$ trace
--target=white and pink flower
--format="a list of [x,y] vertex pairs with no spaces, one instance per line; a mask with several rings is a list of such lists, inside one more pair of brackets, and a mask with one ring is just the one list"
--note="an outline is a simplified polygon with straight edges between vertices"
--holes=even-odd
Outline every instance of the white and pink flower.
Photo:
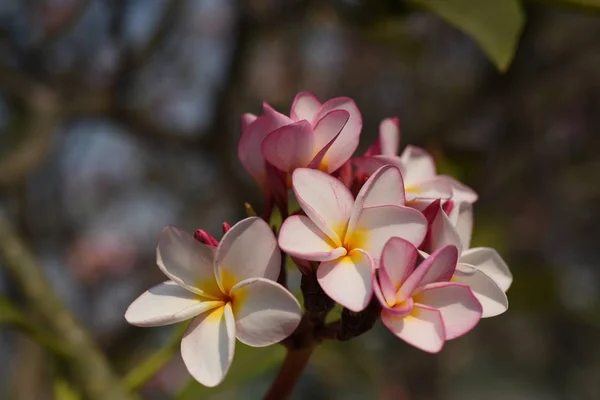
[[369,175],[383,165],[391,164],[399,168],[404,180],[407,203],[422,208],[436,199],[446,200],[451,199],[456,202],[465,202],[472,203],[476,202],[478,196],[473,190],[450,176],[437,174],[435,162],[432,156],[424,149],[410,145],[406,147],[400,156],[397,155],[400,147],[400,134],[398,118],[387,118],[380,123],[378,140],[367,150],[363,157],[352,159],[360,172]]
[[181,342],[181,353],[184,363],[193,377],[206,386],[214,386],[220,383],[230,367],[234,354],[236,338],[247,345],[257,347],[267,346],[281,341],[293,332],[299,323],[301,316],[299,303],[290,292],[274,281],[279,274],[281,258],[276,240],[269,226],[261,219],[253,217],[239,222],[229,229],[217,247],[206,245],[196,240],[189,234],[174,227],[166,227],[160,236],[157,248],[157,265],[170,280],[153,287],[144,293],[130,305],[125,315],[128,322],[138,326],[160,326],[192,319]]
[[404,186],[400,172],[395,166],[387,165],[374,172],[362,188],[355,201],[349,190],[337,179],[321,171],[303,168],[297,169],[292,176],[293,189],[302,209],[307,215],[294,215],[285,220],[280,230],[279,246],[290,255],[300,259],[320,262],[317,272],[317,278],[324,291],[334,300],[353,311],[361,311],[366,307],[372,296],[373,271],[378,264],[384,244],[393,236],[401,237],[416,245],[421,245],[427,230],[427,221],[420,212],[404,206],[405,201]]
[[476,326],[482,316],[482,307],[467,284],[450,282],[456,267],[458,252],[455,246],[445,246],[436,251],[415,268],[418,255],[418,250],[413,244],[400,238],[392,238],[386,244],[383,250],[378,277],[374,285],[375,293],[382,307],[381,318],[384,325],[395,335],[412,345],[426,352],[435,353],[440,351],[446,341],[462,336]]
[[483,318],[492,317],[504,313],[508,308],[508,301],[505,293],[509,288],[513,279],[512,275],[507,265],[495,249],[485,247],[469,248],[471,239],[473,221],[472,206],[467,203],[454,204],[449,217],[441,207],[437,207],[429,229],[428,250],[434,251],[448,245],[457,246],[459,256],[453,281],[468,284],[483,307]]
[[292,105],[289,117],[278,112],[265,103],[263,105],[263,114],[259,117],[246,113],[242,118],[242,134],[238,147],[238,156],[245,169],[258,183],[264,190],[268,190],[269,182],[267,163],[284,172],[291,173],[295,168],[304,167],[318,168],[328,173],[334,172],[351,158],[359,143],[359,136],[362,129],[362,118],[358,108],[352,99],[344,97],[334,98],[322,104],[312,93],[302,92],[296,96]]

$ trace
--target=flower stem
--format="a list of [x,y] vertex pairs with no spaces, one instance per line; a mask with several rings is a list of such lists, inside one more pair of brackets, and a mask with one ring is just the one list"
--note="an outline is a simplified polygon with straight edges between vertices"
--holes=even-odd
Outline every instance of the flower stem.
[[315,346],[312,344],[305,347],[299,348],[289,348],[286,356],[279,372],[268,393],[265,395],[264,400],[279,400],[287,398],[291,393],[294,387],[307,364],[313,352]]

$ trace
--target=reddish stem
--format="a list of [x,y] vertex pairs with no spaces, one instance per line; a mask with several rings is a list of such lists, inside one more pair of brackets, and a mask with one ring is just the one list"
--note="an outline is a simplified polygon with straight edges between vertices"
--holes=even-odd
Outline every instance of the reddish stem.
[[265,395],[264,400],[278,400],[285,399],[290,395],[292,391],[308,362],[314,349],[314,345],[308,345],[310,346],[299,348],[291,348],[289,349],[279,372],[268,393]]

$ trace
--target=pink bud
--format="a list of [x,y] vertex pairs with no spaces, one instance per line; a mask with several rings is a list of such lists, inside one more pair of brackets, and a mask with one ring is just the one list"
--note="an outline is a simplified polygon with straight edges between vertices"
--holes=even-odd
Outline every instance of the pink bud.
[[218,246],[219,242],[211,235],[209,233],[202,229],[198,229],[194,234],[194,238],[200,242],[204,244],[209,246],[214,247]]

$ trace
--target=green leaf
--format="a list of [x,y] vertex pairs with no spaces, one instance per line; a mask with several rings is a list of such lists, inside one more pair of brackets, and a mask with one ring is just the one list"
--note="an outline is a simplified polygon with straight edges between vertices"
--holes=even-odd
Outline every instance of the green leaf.
[[130,391],[134,391],[140,388],[163,368],[173,357],[179,351],[181,339],[187,327],[188,323],[182,323],[174,330],[171,336],[164,346],[159,348],[150,354],[130,371],[126,375],[123,379],[123,385]]
[[67,380],[65,380],[63,376],[57,376],[54,381],[53,390],[54,388],[54,400],[81,400],[81,396],[73,387]]
[[0,324],[3,324],[20,331],[28,335],[32,339],[44,347],[51,352],[62,357],[68,357],[69,352],[60,341],[59,341],[49,333],[41,329],[39,329],[29,321],[27,317],[13,304],[5,298],[0,295]]
[[505,72],[508,68],[513,59],[525,21],[525,16],[519,0],[409,0],[412,4],[426,8],[440,16],[445,20],[473,38],[488,57],[501,72]]
[[560,6],[571,7],[579,9],[583,11],[595,12],[596,13],[600,12],[600,0],[537,0],[537,2],[542,4]]

